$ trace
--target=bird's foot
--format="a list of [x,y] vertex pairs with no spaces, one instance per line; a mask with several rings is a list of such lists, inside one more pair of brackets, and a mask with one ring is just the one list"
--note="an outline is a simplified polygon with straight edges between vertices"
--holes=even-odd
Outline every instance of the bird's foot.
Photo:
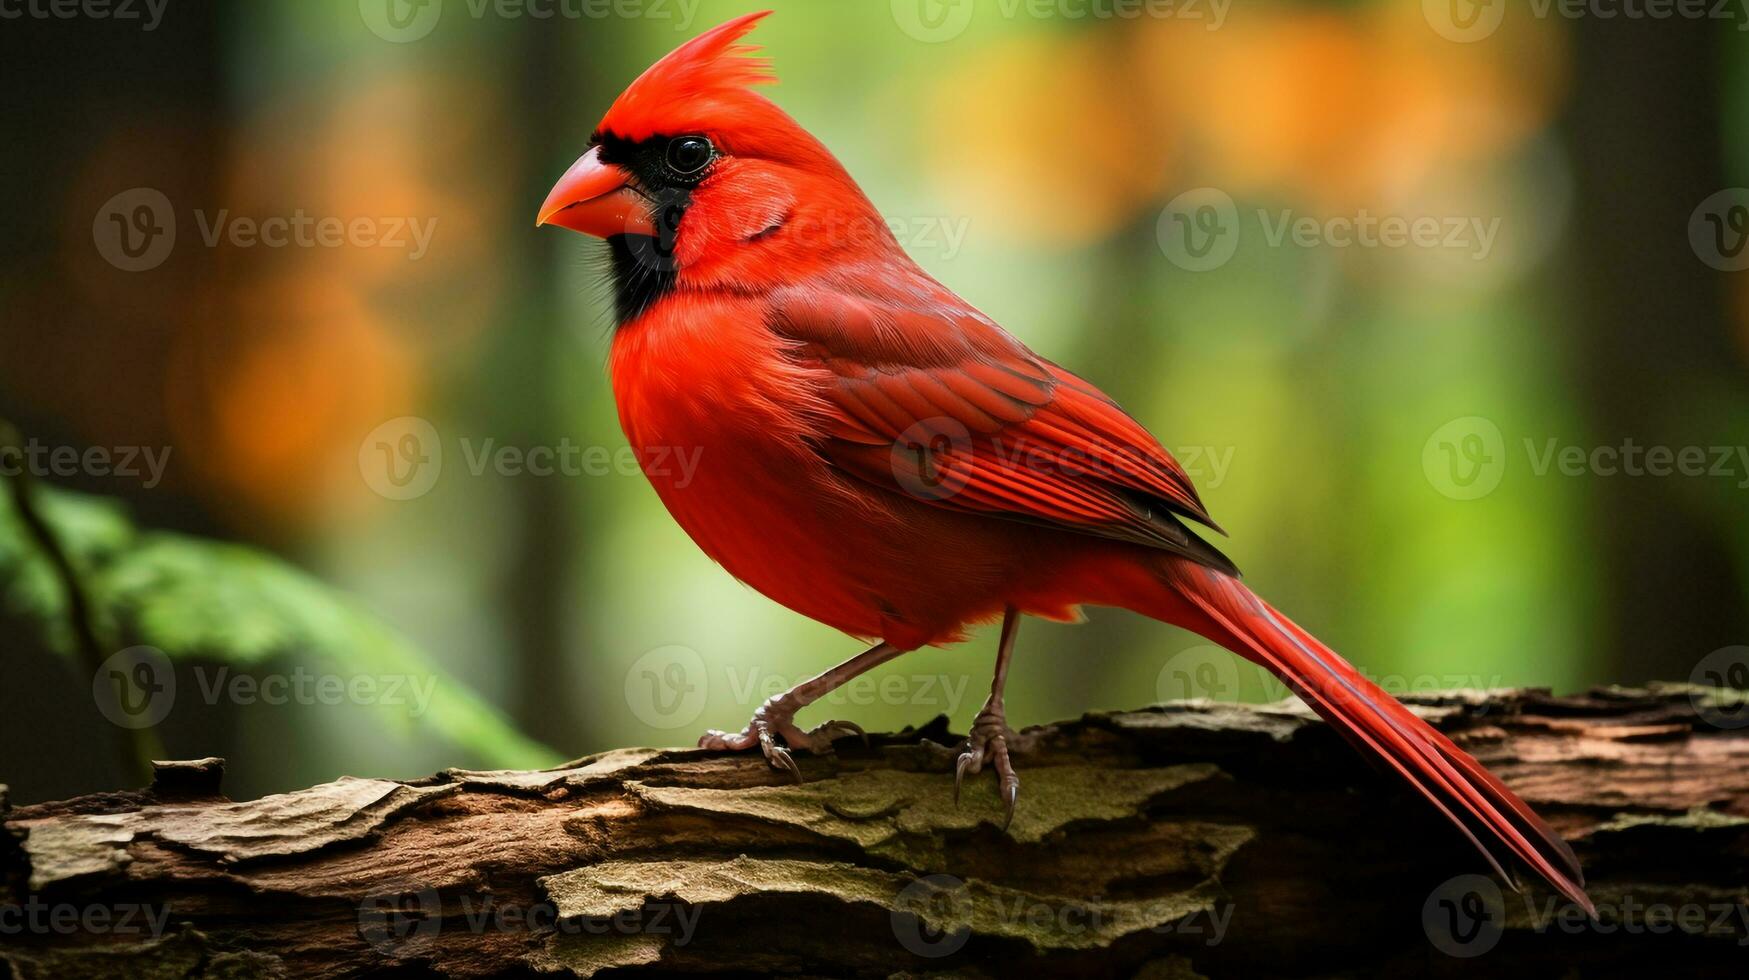
[[955,778],[955,801],[958,802],[963,779],[968,774],[975,775],[981,772],[985,762],[989,761],[997,774],[999,795],[1005,806],[1004,831],[1011,824],[1017,803],[1019,782],[1010,758],[1010,749],[1024,751],[1032,739],[1015,732],[1007,726],[1002,698],[992,695],[974,721],[956,765]]
[[781,694],[767,701],[756,711],[745,729],[737,734],[711,729],[698,739],[699,748],[742,752],[757,745],[772,768],[791,773],[799,783],[802,779],[800,770],[789,749],[802,749],[818,755],[832,751],[832,743],[837,738],[854,735],[867,742],[867,735],[858,725],[843,721],[829,721],[806,732],[793,723],[798,707],[792,699]]

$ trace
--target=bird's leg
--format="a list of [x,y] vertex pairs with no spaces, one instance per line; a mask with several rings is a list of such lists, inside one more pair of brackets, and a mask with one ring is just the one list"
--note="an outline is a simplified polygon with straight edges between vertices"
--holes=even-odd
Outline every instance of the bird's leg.
[[901,654],[905,650],[883,642],[847,661],[768,700],[756,710],[746,729],[736,734],[712,729],[699,739],[698,746],[709,749],[741,751],[758,746],[772,767],[789,771],[800,781],[801,774],[788,749],[775,741],[780,736],[789,747],[821,753],[829,748],[834,737],[851,734],[867,737],[861,728],[849,722],[831,720],[806,733],[794,724],[794,717],[798,711],[857,676]]
[[1023,737],[1014,732],[1006,723],[1003,696],[1008,669],[1021,615],[1014,606],[1006,608],[990,695],[969,731],[968,738],[956,765],[955,780],[955,798],[957,803],[963,778],[969,773],[974,775],[980,772],[987,758],[998,775],[999,794],[1006,807],[1004,830],[1011,824],[1017,802],[1019,782],[1010,759],[1010,748],[1023,749]]

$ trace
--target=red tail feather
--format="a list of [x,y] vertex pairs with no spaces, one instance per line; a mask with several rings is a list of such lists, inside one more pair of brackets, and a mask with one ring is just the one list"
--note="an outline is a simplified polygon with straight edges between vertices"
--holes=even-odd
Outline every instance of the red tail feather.
[[[1175,561],[1168,577],[1177,594],[1208,621],[1199,632],[1276,674],[1319,714],[1358,747],[1386,763],[1459,827],[1501,874],[1510,880],[1498,849],[1502,847],[1545,878],[1556,890],[1595,916],[1595,908],[1585,892],[1582,871],[1572,850],[1530,807],[1483,766],[1323,644],[1261,600],[1237,580],[1205,568]],[[1183,607],[1173,606],[1173,621],[1182,622]]]

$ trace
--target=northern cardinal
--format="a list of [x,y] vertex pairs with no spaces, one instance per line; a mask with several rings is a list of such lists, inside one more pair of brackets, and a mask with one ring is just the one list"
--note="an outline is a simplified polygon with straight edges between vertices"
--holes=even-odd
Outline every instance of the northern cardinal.
[[614,101],[580,157],[542,203],[537,220],[606,239],[617,310],[610,371],[622,428],[642,460],[659,458],[658,447],[698,449],[696,469],[686,481],[669,466],[644,467],[662,502],[695,542],[733,575],[788,608],[876,645],[761,706],[742,732],[708,731],[699,745],[735,751],[759,747],[772,766],[800,774],[786,747],[826,752],[833,736],[860,730],[837,721],[805,733],[793,721],[797,711],[859,674],[919,646],[961,641],[970,626],[1003,619],[993,685],[959,757],[955,783],[991,762],[1010,816],[1018,794],[1002,697],[1020,615],[1073,620],[1083,604],[1122,607],[1193,631],[1272,671],[1355,745],[1393,769],[1464,832],[1504,877],[1502,850],[1518,858],[1582,908],[1591,909],[1573,850],[1520,799],[1469,755],[1240,583],[1235,565],[1187,526],[1187,520],[1216,529],[1185,472],[1149,433],[1095,386],[1035,353],[918,267],[903,251],[872,204],[827,148],[752,86],[773,80],[767,64],[738,42],[769,11],[735,18],[680,46],[643,73]]

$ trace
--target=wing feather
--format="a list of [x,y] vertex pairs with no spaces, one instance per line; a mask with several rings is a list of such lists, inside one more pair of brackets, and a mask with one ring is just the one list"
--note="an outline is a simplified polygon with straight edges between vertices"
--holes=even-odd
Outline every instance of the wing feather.
[[767,325],[788,342],[792,357],[821,376],[822,421],[818,452],[835,467],[869,484],[929,500],[932,504],[1148,545],[1236,574],[1230,560],[1185,527],[1181,517],[1215,528],[1186,472],[1144,428],[1092,384],[1032,353],[993,323],[924,277],[916,291],[798,288],[775,295]]

